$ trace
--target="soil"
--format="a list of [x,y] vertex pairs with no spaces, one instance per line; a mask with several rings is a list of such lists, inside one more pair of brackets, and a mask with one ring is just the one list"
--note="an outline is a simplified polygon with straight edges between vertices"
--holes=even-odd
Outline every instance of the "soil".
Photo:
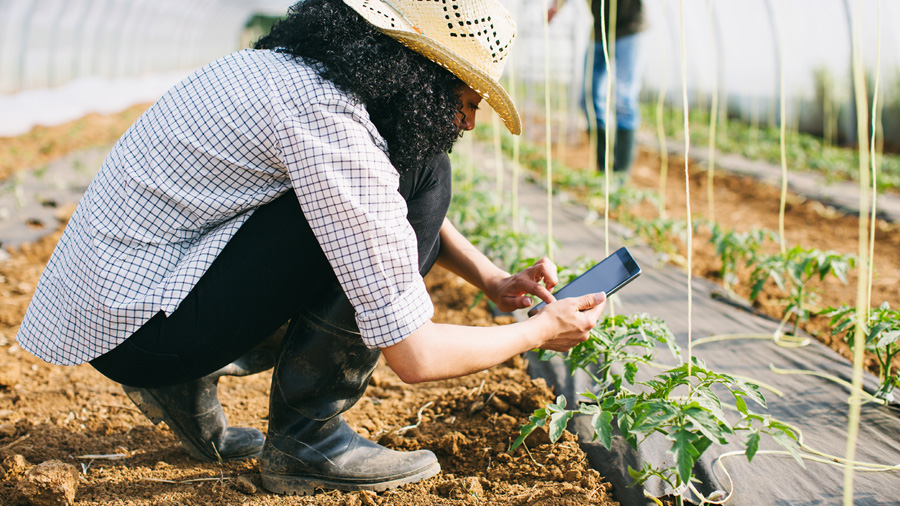
[[52,160],[72,151],[87,147],[114,143],[131,124],[148,108],[150,104],[142,104],[133,106],[119,113],[107,115],[90,114],[76,120],[52,127],[41,126],[35,127],[27,134],[11,137],[0,137],[0,182],[19,170],[38,168]]
[[[130,403],[120,388],[87,365],[64,367],[47,364],[21,350],[13,339],[42,268],[57,241],[60,232],[14,251],[10,259],[0,264],[0,294],[4,302],[0,315],[0,436],[0,503],[16,500],[15,486],[31,466],[52,460],[75,465],[79,472],[75,505],[267,505],[290,504],[351,505],[375,504],[408,505],[492,504],[507,505],[613,505],[608,484],[590,468],[573,435],[567,433],[556,445],[550,445],[546,432],[535,432],[515,453],[507,450],[530,412],[554,398],[544,382],[530,379],[519,356],[491,370],[458,379],[414,386],[403,384],[385,364],[380,364],[363,399],[345,415],[349,424],[362,435],[398,450],[430,449],[436,453],[444,471],[433,478],[378,494],[323,492],[303,499],[272,495],[261,488],[258,460],[210,464],[194,462],[165,425],[154,426]],[[222,378],[219,396],[232,425],[266,428],[270,372],[246,378]],[[436,321],[477,325],[497,325],[484,307],[468,309],[477,293],[473,288],[449,272],[438,269],[426,278],[436,304]]]

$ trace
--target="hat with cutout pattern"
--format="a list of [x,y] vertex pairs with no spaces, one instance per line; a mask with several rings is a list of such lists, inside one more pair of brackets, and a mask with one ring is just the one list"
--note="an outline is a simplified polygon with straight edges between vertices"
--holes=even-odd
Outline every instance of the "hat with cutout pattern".
[[493,108],[512,134],[520,134],[522,125],[518,112],[508,94],[499,82],[516,33],[516,26],[509,12],[496,0],[343,0],[377,29],[447,69],[475,91]]

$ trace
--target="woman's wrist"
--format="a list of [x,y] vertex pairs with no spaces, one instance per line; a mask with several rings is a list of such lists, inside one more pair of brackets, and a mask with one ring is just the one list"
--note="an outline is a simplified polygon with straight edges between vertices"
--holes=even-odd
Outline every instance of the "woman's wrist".
[[490,275],[485,277],[484,282],[483,290],[488,297],[490,299],[496,303],[498,298],[502,296],[502,288],[505,281],[512,276],[498,267]]

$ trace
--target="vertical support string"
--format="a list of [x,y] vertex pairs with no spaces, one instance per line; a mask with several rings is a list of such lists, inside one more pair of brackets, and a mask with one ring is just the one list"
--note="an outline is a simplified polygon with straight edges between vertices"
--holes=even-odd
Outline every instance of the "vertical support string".
[[689,109],[687,87],[686,53],[685,42],[686,37],[685,30],[685,0],[680,0],[681,52],[682,104],[683,102],[685,147],[684,162],[685,190],[686,200],[687,242],[687,261],[688,319],[688,376],[691,376],[692,358],[692,309],[693,303],[692,280],[692,248],[693,232],[691,210],[689,168],[690,139],[689,118]]
[[[605,256],[609,256],[610,252],[609,230],[610,172],[611,133],[615,122],[615,116],[613,112],[612,99],[616,85],[615,44],[616,30],[615,21],[617,17],[617,0],[611,0],[609,18],[609,28],[607,32],[607,19],[602,19],[601,26],[601,36],[607,81],[606,86],[605,109],[605,124],[604,177],[605,181],[604,188],[604,232]],[[605,0],[601,0],[601,19],[605,17]]]
[[[846,456],[848,462],[854,461],[859,430],[861,403],[865,333],[868,307],[866,298],[868,258],[868,220],[869,162],[866,97],[860,32],[861,28],[862,12],[861,0],[857,0],[852,18],[852,59],[854,90],[857,115],[857,134],[859,154],[859,225],[858,234],[859,262],[857,268],[857,296],[856,307],[855,344],[853,348],[853,363],[852,386],[849,404]],[[843,501],[844,506],[853,506],[853,498],[854,466],[844,466]]]
[[557,137],[557,157],[566,167],[567,146],[568,124],[568,102],[567,98],[568,92],[568,88],[564,81],[560,81],[558,89],[558,105],[561,116],[558,126]]
[[[519,171],[520,170],[519,161],[520,135],[514,135],[512,140],[513,144],[512,175],[512,229],[514,233],[519,233],[519,218],[518,214],[519,204],[519,189],[518,185],[520,176]],[[509,78],[509,89],[510,99],[515,105],[516,101],[516,68],[514,64],[514,60],[511,60],[508,68]]]
[[[710,46],[712,53],[712,60],[714,78],[713,82],[712,99],[710,113],[710,130],[708,146],[708,156],[709,162],[707,176],[707,210],[708,218],[711,222],[715,222],[714,191],[715,159],[716,153],[716,143],[719,93],[718,86],[718,71],[717,66],[719,49],[714,41]],[[714,0],[709,0],[709,16],[711,24],[715,24],[714,7]]]
[[501,125],[499,115],[495,113],[492,116],[493,144],[494,144],[495,166],[496,194],[496,204],[499,208],[503,201],[503,160],[501,140]]
[[[782,255],[786,253],[785,225],[785,217],[788,183],[787,178],[788,178],[786,154],[786,106],[785,73],[785,53],[784,49],[785,43],[783,35],[783,22],[777,22],[776,29],[778,33],[779,68],[780,110],[780,148],[781,170],[782,179],[779,212],[779,241]],[[775,17],[773,9],[773,22]]]
[[870,160],[871,166],[871,188],[872,192],[871,201],[871,211],[869,227],[869,261],[867,280],[867,293],[866,304],[867,312],[872,306],[872,293],[874,265],[875,231],[877,223],[877,176],[878,170],[876,148],[876,140],[879,130],[878,126],[881,118],[880,108],[883,102],[879,102],[882,40],[882,0],[877,1],[877,37],[876,70],[874,80],[873,100],[871,118]]
[[[669,162],[668,157],[667,138],[664,123],[664,109],[669,79],[669,60],[664,57],[663,62],[664,66],[663,70],[664,76],[657,98],[656,112],[657,134],[659,146],[660,160],[659,189],[658,213],[660,217],[665,218],[667,213],[666,210],[666,195],[668,168]],[[664,38],[660,30],[658,39],[660,54],[666,54],[666,46]]]
[[545,123],[546,168],[547,206],[547,255],[552,261],[553,255],[553,205],[552,200],[553,196],[552,179],[551,142],[550,107],[550,80],[549,57],[549,21],[546,12],[543,16],[544,34],[544,87]]
[[666,88],[661,86],[657,99],[656,117],[657,121],[657,135],[659,144],[660,162],[658,212],[660,217],[666,218],[666,196],[668,165],[668,155],[667,140],[664,125],[663,111],[666,94]]
[[[593,71],[595,55],[596,35],[592,25],[589,37],[589,44],[585,59],[584,82],[585,106],[587,113],[589,140],[589,145],[588,170],[593,171],[598,165],[597,155],[598,139],[597,123],[593,81]],[[592,12],[592,5],[594,0],[588,0],[588,7]]]

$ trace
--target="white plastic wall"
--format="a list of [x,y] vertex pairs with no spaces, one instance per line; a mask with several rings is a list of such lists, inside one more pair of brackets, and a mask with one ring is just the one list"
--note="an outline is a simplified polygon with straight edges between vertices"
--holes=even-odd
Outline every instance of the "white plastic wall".
[[0,0],[0,93],[12,93],[39,88],[55,87],[79,78],[91,76],[115,79],[195,68],[237,48],[242,28],[254,13],[283,14],[293,2],[287,0]]
[[[710,94],[717,86],[721,97],[727,96],[732,114],[748,114],[748,108],[756,107],[764,121],[769,111],[778,110],[781,48],[783,52],[789,121],[807,123],[821,120],[812,109],[816,86],[814,76],[817,70],[826,69],[835,80],[837,98],[846,112],[852,108],[850,16],[859,6],[862,14],[862,51],[868,74],[875,75],[879,8],[882,26],[881,85],[887,100],[897,100],[900,92],[900,3],[895,0],[685,0],[684,30],[688,89],[691,99]],[[643,0],[650,26],[645,37],[644,91],[653,97],[660,88],[667,89],[669,101],[681,106],[681,2],[677,0]],[[568,0],[550,26],[551,80],[570,82],[573,89],[580,88],[586,38],[583,34],[586,25],[590,31],[590,15],[586,0]],[[517,15],[520,29],[513,61],[521,78],[537,83],[543,81],[544,64],[543,15],[550,0],[503,0]],[[853,127],[849,114],[842,119],[846,126]]]

